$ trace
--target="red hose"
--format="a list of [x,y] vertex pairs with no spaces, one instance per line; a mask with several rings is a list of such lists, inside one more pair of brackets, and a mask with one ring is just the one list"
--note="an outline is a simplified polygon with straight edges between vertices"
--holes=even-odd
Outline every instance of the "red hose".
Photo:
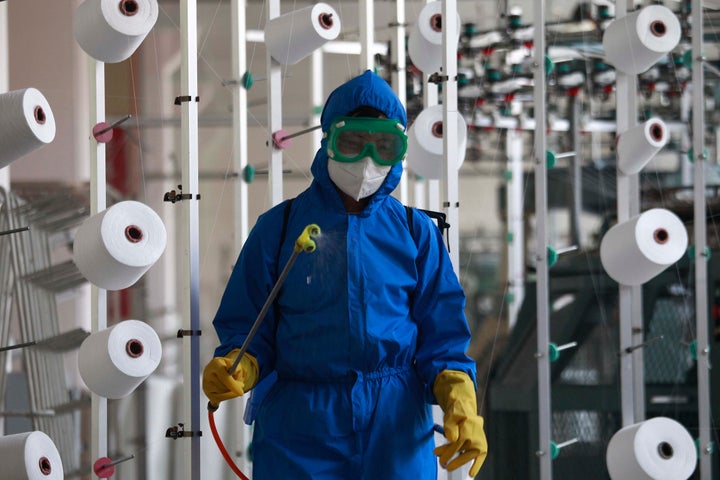
[[229,466],[236,475],[240,478],[244,480],[251,480],[243,474],[239,468],[235,463],[227,451],[219,435],[215,424],[213,411],[208,409],[208,417],[210,429],[214,439],[223,457]]

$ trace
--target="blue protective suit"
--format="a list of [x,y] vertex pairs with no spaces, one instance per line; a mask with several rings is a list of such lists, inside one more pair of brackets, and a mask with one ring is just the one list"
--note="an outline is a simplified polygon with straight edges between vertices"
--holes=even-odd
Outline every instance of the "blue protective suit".
[[[240,346],[293,250],[294,241],[309,223],[317,223],[323,231],[314,254],[301,253],[248,351],[259,361],[261,379],[276,371],[277,379],[259,407],[253,436],[254,478],[259,480],[306,479],[436,479],[436,460],[433,454],[432,386],[437,374],[446,369],[463,371],[475,380],[475,364],[465,353],[471,336],[464,315],[464,297],[438,229],[427,216],[414,210],[414,234],[410,234],[405,207],[390,194],[401,179],[402,164],[395,165],[361,214],[348,214],[328,175],[326,146],[324,140],[311,168],[314,179],[311,185],[293,201],[284,242],[279,246],[285,203],[273,208],[259,217],[237,261],[213,323],[221,342],[215,353],[220,356]],[[369,105],[406,124],[406,112],[387,83],[369,70],[339,87],[329,96],[321,118],[323,132],[328,130],[332,118],[347,114],[362,105]]]

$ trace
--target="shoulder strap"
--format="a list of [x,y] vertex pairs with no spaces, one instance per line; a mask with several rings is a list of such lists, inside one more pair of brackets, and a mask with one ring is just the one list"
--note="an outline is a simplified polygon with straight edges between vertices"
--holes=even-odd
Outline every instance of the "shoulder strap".
[[[439,229],[440,229],[442,236],[446,236],[446,234],[450,227],[450,225],[446,220],[446,214],[441,212],[432,211],[423,209],[418,209],[436,221]],[[408,225],[410,232],[414,240],[414,230],[413,215],[412,213],[413,207],[405,206],[407,217]],[[448,252],[450,247],[449,244],[449,238],[446,237],[448,248]]]
[[408,227],[410,232],[414,240],[414,227],[413,214],[412,212],[413,208],[409,206],[405,206],[406,211]]
[[282,247],[284,243],[287,232],[287,228],[292,205],[294,198],[290,198],[286,203],[283,214],[283,221],[279,238],[280,238],[278,249],[276,257],[279,263],[280,256]]

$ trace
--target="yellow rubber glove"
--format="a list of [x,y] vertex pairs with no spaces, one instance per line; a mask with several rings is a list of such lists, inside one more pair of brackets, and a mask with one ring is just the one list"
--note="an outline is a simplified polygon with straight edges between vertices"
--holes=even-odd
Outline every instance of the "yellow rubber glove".
[[[441,465],[449,471],[454,470],[474,459],[469,473],[470,477],[476,477],[487,455],[488,445],[483,428],[484,422],[483,418],[477,414],[476,394],[474,383],[466,373],[450,370],[444,370],[436,377],[433,388],[433,392],[444,413],[444,434],[449,443],[435,448],[433,453],[439,457]],[[457,457],[450,461],[457,452]]]
[[202,387],[212,406],[216,408],[222,401],[241,396],[254,387],[258,379],[259,368],[256,359],[251,355],[245,352],[232,377],[228,372],[236,360],[240,349],[234,349],[225,356],[213,358],[204,368],[202,380]]

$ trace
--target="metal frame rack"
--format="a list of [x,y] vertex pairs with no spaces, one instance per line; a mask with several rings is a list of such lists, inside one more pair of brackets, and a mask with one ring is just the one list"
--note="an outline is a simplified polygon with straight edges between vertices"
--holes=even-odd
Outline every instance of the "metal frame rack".
[[[60,453],[67,479],[81,473],[81,446],[70,433],[76,430],[80,420],[78,408],[87,403],[74,398],[68,387],[61,353],[78,347],[84,336],[79,332],[72,332],[62,337],[58,327],[57,296],[83,285],[85,280],[71,261],[55,261],[59,251],[67,250],[70,230],[78,225],[89,214],[87,193],[70,188],[55,189],[45,185],[39,190],[26,191],[19,184],[13,192],[0,191],[0,229],[4,231],[29,228],[0,238],[0,278],[3,295],[0,304],[3,313],[0,323],[2,346],[8,347],[12,332],[18,331],[13,344],[27,344],[22,350],[22,360],[28,388],[26,410],[2,413],[6,421],[13,417],[29,418],[33,429],[41,430],[52,438]],[[0,380],[0,391],[4,391],[6,378],[4,370]],[[7,353],[0,354],[0,361],[4,364]],[[14,392],[15,397],[24,397],[23,392]],[[16,319],[17,329],[12,325]]]
[[[618,295],[616,284],[604,274],[598,257],[564,257],[554,266],[549,295],[553,320],[550,330],[553,338],[559,342],[578,341],[577,347],[562,354],[551,366],[551,384],[553,407],[551,422],[552,438],[563,440],[575,436],[579,442],[553,460],[554,478],[569,478],[580,468],[597,473],[598,478],[606,478],[604,449],[611,437],[622,425],[622,405],[619,384],[619,314],[614,310]],[[676,417],[695,437],[699,434],[698,401],[695,360],[691,346],[696,331],[686,328],[695,314],[693,287],[694,262],[684,258],[675,269],[665,272],[643,286],[644,329],[651,341],[645,348],[645,409],[648,417],[662,415]],[[503,360],[493,369],[488,404],[493,420],[487,432],[495,453],[483,478],[525,478],[531,480],[542,479],[534,453],[538,447],[537,402],[533,393],[537,391],[537,380],[531,368],[536,346],[535,322],[536,314],[534,300],[523,303],[518,323],[509,340]],[[717,290],[720,283],[720,258],[710,258],[707,294],[717,303]],[[717,362],[720,335],[711,336],[711,362]],[[718,375],[712,375],[712,397],[716,403],[720,395]],[[526,284],[530,296],[535,290],[534,280]],[[713,470],[719,469],[718,457],[713,457]],[[507,436],[508,431],[526,432],[519,435]],[[508,473],[508,465],[515,469]],[[717,415],[711,420],[717,424]]]

